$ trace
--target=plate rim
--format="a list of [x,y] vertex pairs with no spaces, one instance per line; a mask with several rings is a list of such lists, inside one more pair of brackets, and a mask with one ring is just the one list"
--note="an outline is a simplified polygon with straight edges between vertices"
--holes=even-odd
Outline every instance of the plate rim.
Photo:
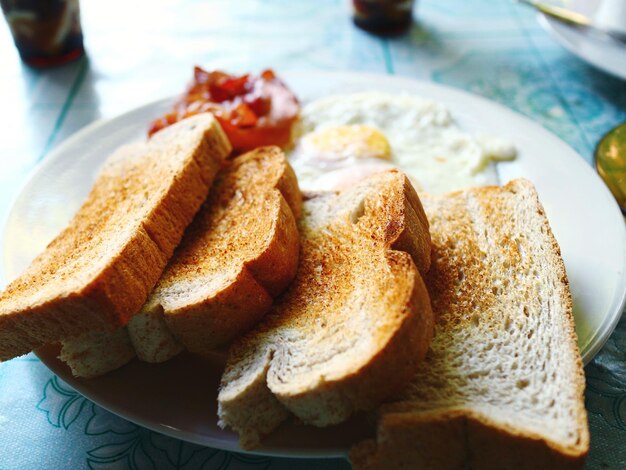
[[[626,80],[626,66],[621,69],[597,60],[593,56],[589,57],[582,54],[566,40],[558,30],[560,24],[557,20],[539,12],[537,14],[537,20],[540,25],[550,36],[554,40],[562,47],[582,61],[591,66],[611,76],[622,80]],[[588,41],[594,41],[594,38],[589,38],[586,34],[578,32],[581,35]],[[624,47],[624,57],[626,61],[626,44]]]
[[[336,71],[317,71],[313,72],[287,72],[280,75],[288,83],[294,78],[312,75],[333,79],[338,82],[346,79],[367,80],[388,80],[414,87],[437,89],[478,102],[482,105],[490,107],[498,112],[523,120],[537,132],[557,141],[579,157],[577,164],[589,171],[599,179],[589,164],[568,144],[559,137],[541,126],[530,118],[499,103],[462,89],[431,81],[415,79],[411,77],[371,73]],[[64,153],[64,149],[81,140],[97,129],[151,108],[167,106],[174,99],[170,96],[131,109],[112,117],[99,119],[85,126],[60,143],[39,162],[34,166],[13,199],[2,226],[0,245],[3,254],[4,276],[7,277],[7,242],[6,235],[9,222],[14,216],[17,204],[35,177],[47,168],[59,155]],[[164,425],[155,425],[125,411],[98,400],[94,400],[87,394],[83,393],[81,385],[77,386],[70,383],[80,393],[100,406],[123,418],[160,433],[189,442],[216,447],[215,442],[209,443],[196,438],[191,433]],[[258,455],[306,458],[323,458],[346,457],[346,453],[329,453],[326,449],[315,452],[302,452],[296,449],[279,448],[263,448],[250,452],[244,451],[230,441],[219,441],[219,448],[230,451],[243,452]],[[621,292],[621,300],[617,299],[618,308],[612,316],[609,322],[603,322],[603,328],[598,329],[592,337],[593,346],[585,364],[589,362],[604,345],[617,325],[626,304],[626,284]],[[59,375],[55,368],[42,359],[43,363],[55,374]],[[622,238],[626,239],[626,226],[622,232]],[[626,264],[626,249],[622,254]],[[615,202],[615,211],[621,216]],[[626,280],[626,273],[622,272],[622,278]],[[603,338],[599,341],[595,339],[599,336]],[[608,189],[603,186],[607,194]]]

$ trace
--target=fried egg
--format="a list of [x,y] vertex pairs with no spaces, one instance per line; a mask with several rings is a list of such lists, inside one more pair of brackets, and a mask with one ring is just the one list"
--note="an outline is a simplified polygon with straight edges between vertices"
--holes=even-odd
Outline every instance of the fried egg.
[[331,96],[310,103],[303,108],[300,119],[293,131],[293,146],[288,153],[290,161],[297,175],[302,191],[338,190],[353,184],[370,174],[390,168],[398,168],[408,175],[418,191],[425,191],[437,194],[472,186],[498,183],[494,161],[515,159],[515,149],[509,141],[495,137],[469,134],[458,126],[445,105],[416,96],[371,92]]

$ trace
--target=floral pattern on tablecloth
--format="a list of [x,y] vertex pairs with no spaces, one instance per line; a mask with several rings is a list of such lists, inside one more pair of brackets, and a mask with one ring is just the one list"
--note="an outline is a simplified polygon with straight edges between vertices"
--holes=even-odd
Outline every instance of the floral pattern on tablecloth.
[[[91,402],[75,391],[56,376],[52,376],[44,386],[42,398],[37,405],[37,409],[44,413],[49,424],[54,427],[69,430],[73,426],[72,431],[88,436],[97,436],[105,438],[105,442],[84,451],[85,465],[91,469],[101,469],[120,468],[132,470],[155,469],[217,469],[240,468],[264,470],[270,467],[271,459],[267,457],[259,457],[221,451],[185,442],[148,430],[116,416]],[[93,440],[94,446],[97,441]]]

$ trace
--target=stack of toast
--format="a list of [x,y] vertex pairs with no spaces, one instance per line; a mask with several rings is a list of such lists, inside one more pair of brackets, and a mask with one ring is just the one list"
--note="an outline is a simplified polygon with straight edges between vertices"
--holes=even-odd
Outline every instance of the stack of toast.
[[185,349],[204,356],[227,343],[254,325],[269,309],[274,298],[284,290],[294,277],[299,257],[299,237],[296,225],[302,203],[295,176],[281,151],[273,146],[251,152],[225,164],[217,177],[208,197],[189,226],[167,267],[140,311],[129,320],[127,327],[114,332],[90,332],[84,335],[64,340],[60,356],[78,377],[94,377],[120,367],[136,356],[141,360],[154,363],[166,361]]
[[477,188],[441,196],[421,195],[431,226],[433,261],[426,280],[436,318],[435,334],[426,357],[405,389],[378,409],[377,438],[355,445],[350,454],[355,469],[396,468],[549,469],[582,467],[590,443],[584,401],[584,375],[573,322],[571,298],[563,261],[534,187],[527,180],[513,180],[504,186]]
[[98,331],[111,331],[124,325],[139,310],[157,281],[188,225],[205,199],[216,175],[231,149],[228,140],[217,122],[211,115],[205,114],[183,122],[145,143],[130,144],[121,148],[108,159],[94,184],[92,191],[66,229],[54,239],[21,276],[12,282],[0,296],[0,361],[24,354],[47,343]]
[[376,437],[354,445],[350,455],[354,468],[579,468],[590,444],[583,401],[584,377],[574,329],[568,283],[560,253],[533,185],[518,179],[504,186],[470,189],[443,196],[417,195],[406,176],[395,169],[375,174],[340,192],[301,195],[286,156],[276,147],[260,148],[229,161],[230,143],[211,115],[201,113],[158,132],[148,142],[120,148],[105,164],[89,196],[71,223],[0,296],[0,359],[10,359],[52,342],[62,342],[61,357],[78,377],[94,377],[119,367],[133,358],[162,363],[185,349],[200,356],[229,348],[218,400],[219,425],[238,431],[242,448],[254,448],[286,419],[324,427],[344,421],[357,412],[372,412],[377,418]]

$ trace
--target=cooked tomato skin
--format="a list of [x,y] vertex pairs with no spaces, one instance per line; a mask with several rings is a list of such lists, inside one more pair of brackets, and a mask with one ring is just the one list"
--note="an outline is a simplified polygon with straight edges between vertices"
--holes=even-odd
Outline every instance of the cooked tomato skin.
[[287,146],[290,142],[291,128],[301,109],[297,98],[275,74],[272,70],[266,70],[257,76],[248,74],[237,76],[218,71],[208,72],[197,66],[194,69],[194,79],[187,91],[176,103],[172,112],[152,122],[148,134],[150,135],[184,118],[203,112],[213,113],[229,138],[236,154],[265,145]]

